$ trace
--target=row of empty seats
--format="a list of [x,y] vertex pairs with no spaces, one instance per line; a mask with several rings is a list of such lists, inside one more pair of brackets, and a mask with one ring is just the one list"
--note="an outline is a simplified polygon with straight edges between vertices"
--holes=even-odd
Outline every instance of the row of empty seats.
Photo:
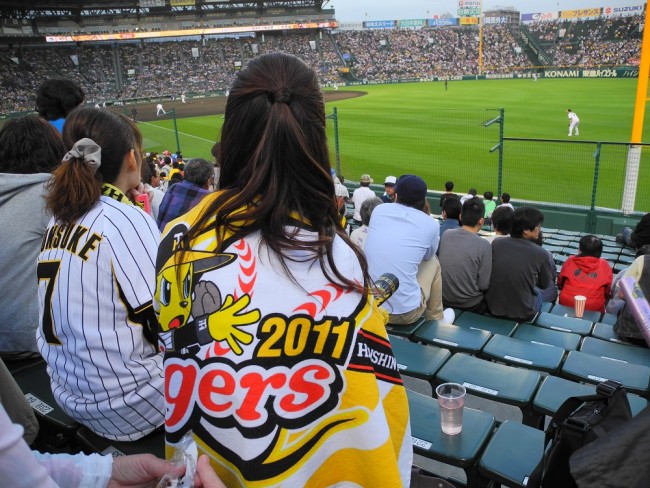
[[583,319],[576,318],[572,308],[545,303],[542,312],[530,323],[523,323],[457,310],[454,325],[422,319],[408,326],[388,326],[391,342],[401,373],[428,382],[434,391],[438,383],[453,382],[463,384],[471,395],[520,408],[523,422],[508,420],[499,425],[490,413],[465,408],[462,433],[458,436],[446,436],[440,431],[438,406],[436,398],[408,391],[414,452],[422,456],[463,469],[467,477],[467,486],[484,486],[491,482],[516,487],[525,486],[528,477],[541,458],[543,449],[545,420],[554,414],[568,397],[594,394],[598,383],[611,379],[623,383],[634,416],[647,407],[650,394],[650,350],[620,342],[611,329],[616,317],[609,314],[589,313]]

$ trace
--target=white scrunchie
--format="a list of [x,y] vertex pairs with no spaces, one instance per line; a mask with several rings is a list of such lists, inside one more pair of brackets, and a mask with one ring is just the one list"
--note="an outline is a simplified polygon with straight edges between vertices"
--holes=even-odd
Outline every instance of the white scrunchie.
[[64,162],[68,161],[73,158],[83,159],[85,163],[90,166],[94,173],[98,170],[101,164],[101,147],[96,144],[91,138],[83,138],[76,142],[72,148],[63,158]]

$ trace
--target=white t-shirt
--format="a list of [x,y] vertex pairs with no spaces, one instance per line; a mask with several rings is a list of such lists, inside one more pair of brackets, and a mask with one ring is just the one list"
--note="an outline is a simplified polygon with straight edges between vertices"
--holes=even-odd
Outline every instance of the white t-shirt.
[[358,221],[361,221],[360,210],[362,203],[366,200],[372,198],[376,196],[374,192],[368,187],[360,187],[355,189],[352,196],[352,201],[354,204],[354,213],[353,218]]
[[574,124],[579,122],[579,119],[576,113],[574,112],[570,112],[568,113],[568,117],[569,119],[571,124]]
[[372,213],[364,251],[368,261],[370,277],[375,281],[382,273],[393,273],[399,280],[399,287],[393,295],[383,306],[392,314],[410,313],[421,305],[421,290],[416,278],[420,263],[435,256],[439,244],[440,224],[422,211],[397,203],[392,205],[379,205]]

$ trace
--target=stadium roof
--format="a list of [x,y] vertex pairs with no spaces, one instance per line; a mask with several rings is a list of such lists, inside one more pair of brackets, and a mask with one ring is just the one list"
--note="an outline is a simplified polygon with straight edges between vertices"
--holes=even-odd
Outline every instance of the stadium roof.
[[[320,9],[327,0],[195,0],[190,2],[175,0],[154,1],[140,0],[93,1],[57,0],[25,1],[19,0],[0,1],[0,15],[5,18],[25,18],[90,15],[104,15],[162,13],[180,11],[201,13],[205,12],[231,10],[253,10],[262,11],[269,8],[286,7],[308,7]],[[165,6],[153,6],[157,4]]]

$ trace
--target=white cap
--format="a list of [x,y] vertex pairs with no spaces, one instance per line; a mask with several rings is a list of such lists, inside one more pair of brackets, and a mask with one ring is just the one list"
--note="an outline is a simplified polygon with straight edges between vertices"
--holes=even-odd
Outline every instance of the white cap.
[[387,176],[384,183],[385,185],[390,184],[395,185],[397,181],[397,178],[394,176]]

